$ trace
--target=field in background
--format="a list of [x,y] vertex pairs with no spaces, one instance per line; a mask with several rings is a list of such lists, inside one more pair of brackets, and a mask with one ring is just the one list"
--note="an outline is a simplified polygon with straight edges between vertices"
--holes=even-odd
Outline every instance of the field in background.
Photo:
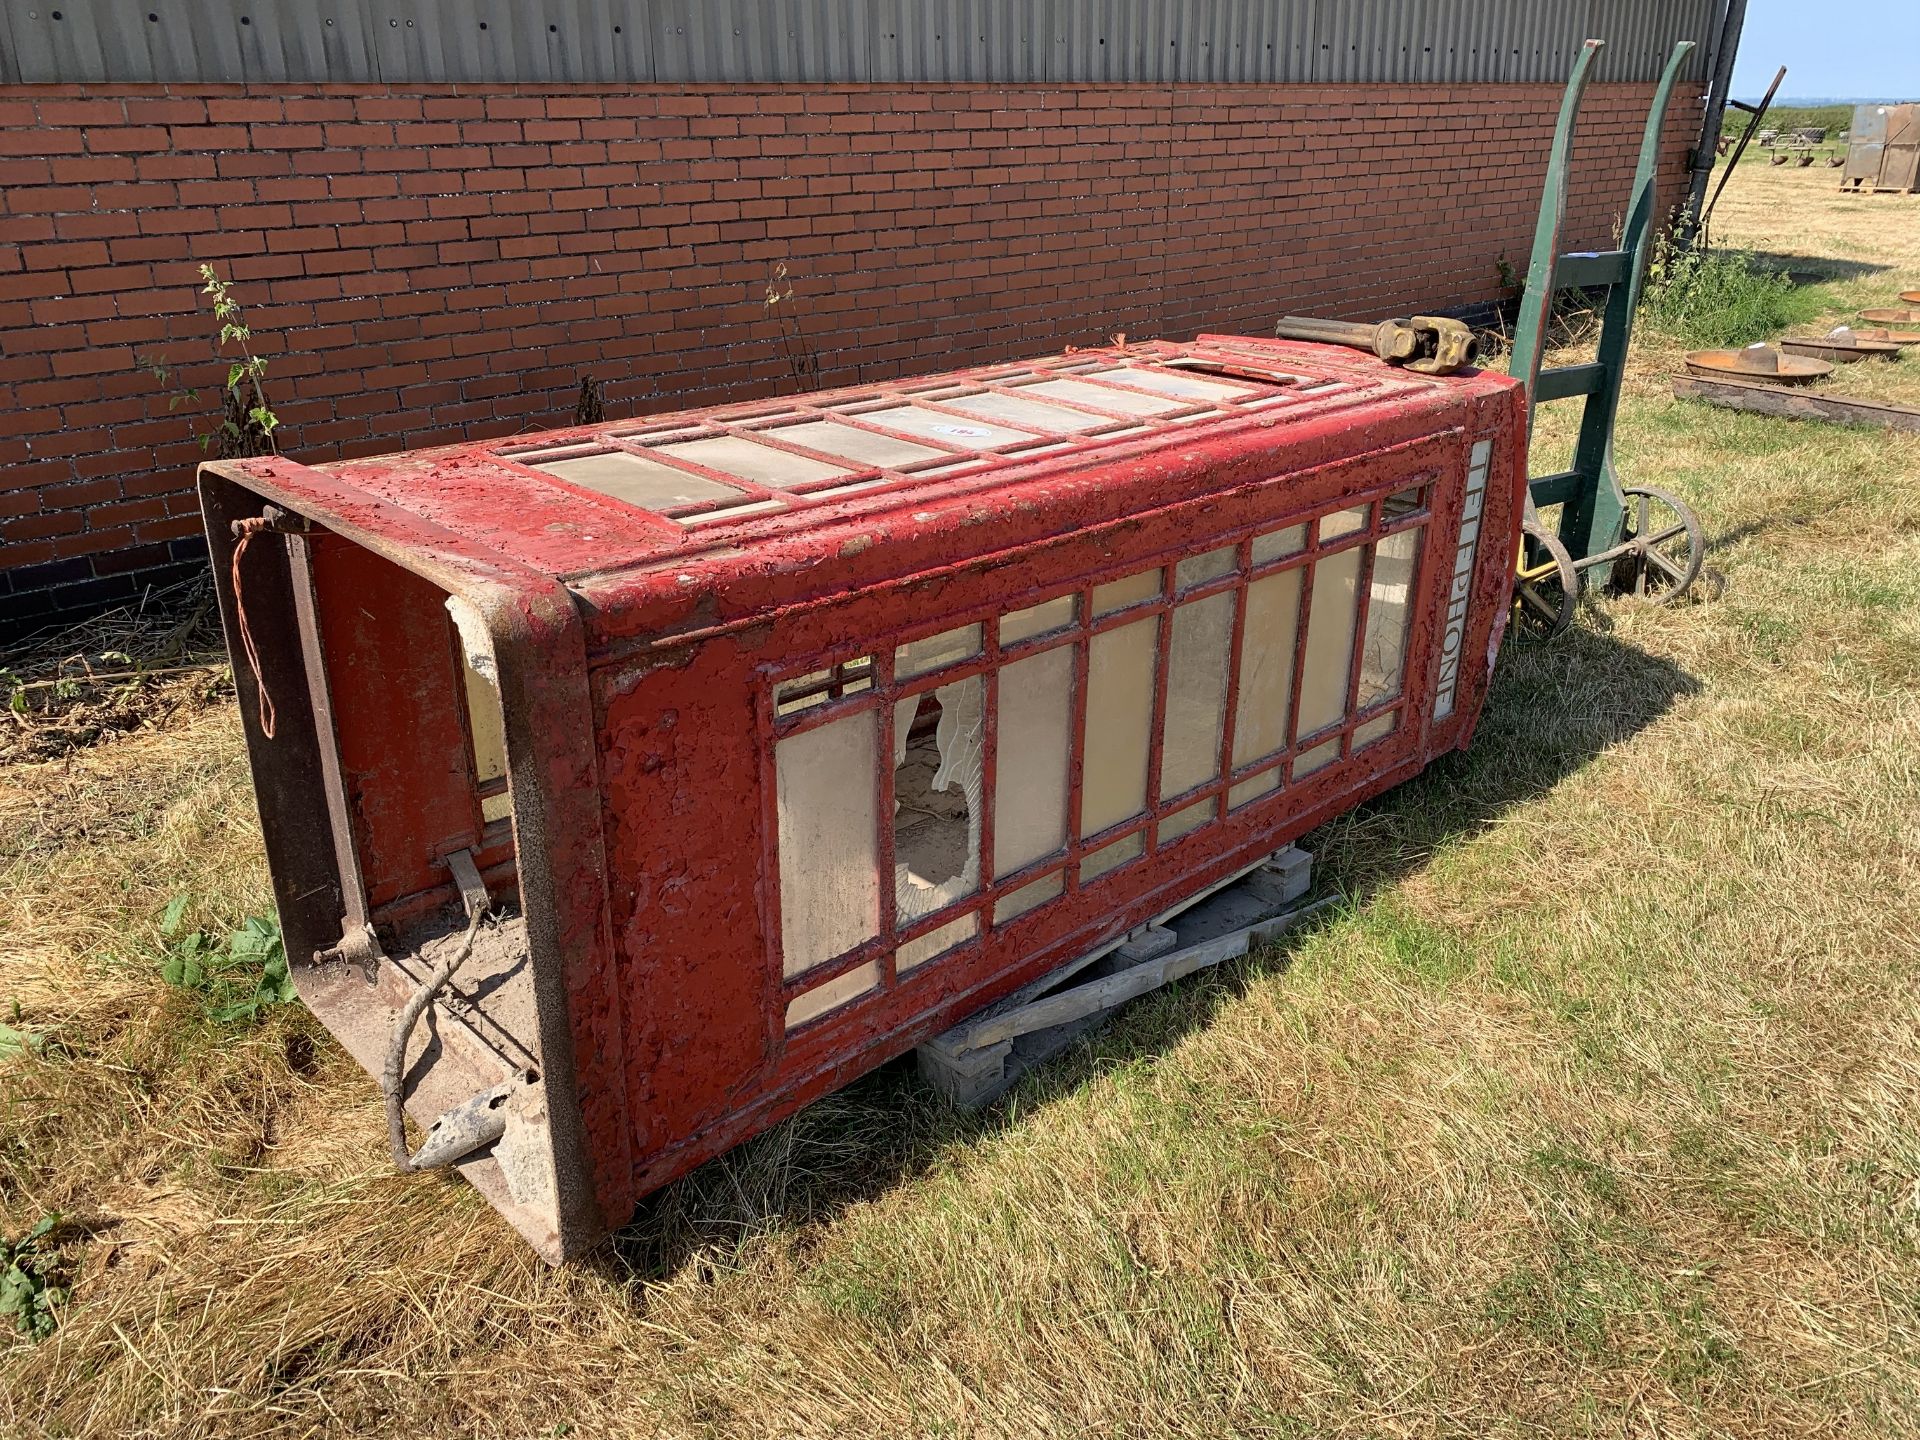
[[[1683,494],[1705,514],[1726,596],[1703,606],[1597,605],[1559,642],[1508,644],[1475,748],[1311,838],[1320,879],[1352,902],[1290,943],[1152,997],[982,1119],[944,1112],[901,1066],[880,1072],[662,1194],[594,1265],[548,1271],[458,1182],[389,1174],[376,1088],[296,1005],[215,1020],[203,989],[164,977],[188,935],[223,936],[269,902],[233,707],[192,679],[165,723],[51,759],[0,765],[0,1018],[18,1038],[0,1064],[0,1235],[66,1216],[47,1243],[54,1279],[72,1289],[48,1338],[0,1350],[0,1431],[67,1435],[387,1433],[504,1436],[1906,1436],[1920,1427],[1920,468],[1920,439],[1730,414],[1673,401],[1663,379],[1681,347],[1650,334],[1640,346],[1616,449],[1624,474]],[[1809,331],[1920,282],[1920,198],[1836,196],[1831,172],[1750,167],[1736,176],[1714,230],[1795,270],[1829,269]],[[1871,378],[1920,402],[1920,359]],[[1565,421],[1546,411],[1543,445],[1565,444]]]
[[[1851,125],[1854,108],[1851,104],[1820,106],[1797,106],[1777,105],[1769,106],[1761,128],[1790,132],[1802,128],[1822,128],[1828,131],[1830,141]],[[1750,127],[1754,117],[1746,112],[1729,107],[1724,117],[1720,133],[1736,139]]]

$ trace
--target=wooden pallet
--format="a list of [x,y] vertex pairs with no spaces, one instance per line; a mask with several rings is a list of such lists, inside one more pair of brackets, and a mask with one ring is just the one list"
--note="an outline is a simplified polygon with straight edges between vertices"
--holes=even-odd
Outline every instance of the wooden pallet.
[[978,1109],[998,1097],[1031,1071],[1110,1019],[1123,1004],[1184,976],[1244,954],[1332,902],[1300,903],[1311,885],[1311,855],[1291,845],[1122,937],[1084,954],[916,1048],[920,1074],[957,1107]]

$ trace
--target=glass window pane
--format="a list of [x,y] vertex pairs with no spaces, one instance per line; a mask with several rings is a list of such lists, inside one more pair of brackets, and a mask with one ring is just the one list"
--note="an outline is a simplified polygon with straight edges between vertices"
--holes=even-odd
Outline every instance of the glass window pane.
[[[894,734],[894,824],[896,924],[904,925],[943,909],[979,888],[984,771],[983,682],[978,675],[896,702]],[[915,719],[938,708],[938,719],[931,729],[922,724],[915,734]]]
[[907,678],[978,656],[982,647],[982,626],[977,623],[936,634],[898,647],[895,659],[895,673],[898,678]]
[[994,874],[1007,875],[1061,849],[1067,840],[1068,771],[1073,702],[1073,646],[1063,645],[1002,667],[999,677],[994,825]]
[[1142,366],[1127,366],[1088,372],[1091,377],[1192,400],[1227,401],[1250,397],[1261,393],[1263,386],[1228,383],[1179,371],[1154,369]]
[[1354,730],[1352,748],[1356,751],[1391,733],[1396,725],[1399,711],[1393,711],[1374,718],[1362,724]]
[[690,473],[643,456],[621,451],[532,465],[537,469],[579,486],[637,506],[658,510],[740,495],[740,489]]
[[859,429],[853,426],[825,420],[780,427],[771,432],[783,439],[864,465],[895,466],[937,458],[945,452],[904,440]]
[[692,462],[774,488],[808,481],[823,480],[850,473],[847,469],[822,461],[794,455],[782,450],[737,436],[719,436],[660,448],[662,454]]
[[1236,809],[1278,788],[1280,768],[1276,767],[1233,785],[1229,791],[1229,809]]
[[1237,564],[1237,547],[1227,546],[1181,559],[1176,566],[1176,590],[1181,592],[1231,573]]
[[950,950],[975,936],[978,932],[979,920],[977,914],[968,914],[939,927],[922,936],[901,945],[896,954],[895,965],[896,973],[904,973]]
[[1296,645],[1302,570],[1296,567],[1252,582],[1247,589],[1247,612],[1242,641],[1232,763],[1238,768],[1285,748]]
[[1297,553],[1305,546],[1305,525],[1297,524],[1253,538],[1251,548],[1252,562],[1257,565]]
[[1154,569],[1096,586],[1092,593],[1092,611],[1096,618],[1161,596],[1163,586],[1161,569]]
[[792,1029],[843,1005],[876,987],[882,975],[879,960],[870,960],[796,997],[789,1003],[785,1018],[786,1029]]
[[877,712],[868,708],[775,742],[781,906],[781,933],[784,973],[790,977],[849,951],[877,934],[879,925],[875,796]]
[[1150,734],[1154,696],[1158,617],[1149,617],[1091,637],[1082,788],[1081,835],[1092,835],[1139,813],[1145,808]]
[[994,914],[995,924],[1003,923],[1027,912],[1062,893],[1063,887],[1063,872],[1056,871],[1010,894],[997,902]]
[[1000,621],[999,637],[1002,645],[1006,646],[1064,628],[1076,620],[1078,595],[1069,594],[1004,615]]
[[1160,821],[1158,828],[1159,841],[1163,845],[1172,840],[1189,833],[1214,819],[1217,813],[1217,800],[1210,798],[1195,803],[1174,812]]
[[969,420],[912,406],[898,406],[881,410],[861,412],[857,417],[864,422],[938,442],[952,448],[982,450],[1035,440],[1037,436],[1032,433],[978,420]]
[[1319,537],[1322,544],[1339,537],[1365,528],[1368,522],[1368,510],[1365,506],[1342,511],[1322,517],[1320,522]]
[[1144,854],[1145,842],[1144,832],[1136,832],[1087,855],[1081,862],[1079,876],[1083,884]]
[[1297,730],[1304,737],[1338,721],[1345,713],[1356,617],[1358,573],[1363,549],[1356,547],[1314,564],[1305,660]]
[[1183,408],[1185,402],[1068,379],[1045,381],[1029,387],[1036,394],[1121,414],[1151,416]]
[[1179,795],[1218,776],[1232,635],[1234,593],[1228,591],[1177,607],[1173,615],[1160,791],[1163,798]]
[[1383,518],[1387,523],[1420,510],[1425,502],[1425,491],[1423,486],[1415,486],[1392,494],[1383,503]]
[[690,529],[707,525],[731,522],[752,515],[780,511],[787,508],[786,503],[778,499],[768,499],[682,517],[675,517],[678,524]]
[[1403,682],[1408,625],[1422,527],[1384,538],[1376,547],[1369,592],[1369,607],[1361,659],[1357,706],[1362,709],[1400,693]]
[[1114,423],[1106,417],[1022,396],[985,392],[941,399],[943,405],[991,420],[1005,421],[1020,426],[1060,432],[1076,432]]
[[1338,758],[1340,741],[1337,737],[1310,749],[1296,758],[1293,768],[1293,773],[1296,780],[1322,768]]

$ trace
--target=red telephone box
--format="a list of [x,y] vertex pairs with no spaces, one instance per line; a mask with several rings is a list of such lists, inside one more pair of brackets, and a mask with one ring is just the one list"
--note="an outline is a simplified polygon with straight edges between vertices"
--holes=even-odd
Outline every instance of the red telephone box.
[[239,689],[287,951],[304,1000],[375,1074],[403,1008],[467,931],[457,873],[469,860],[496,908],[452,982],[426,1007],[399,1074],[408,1109],[424,1123],[486,1095],[505,1120],[459,1167],[545,1256],[575,1255],[630,1216],[637,1198],[1078,954],[1115,938],[1468,741],[1507,612],[1525,481],[1522,390],[1490,373],[1424,378],[1330,347],[1206,335],[1189,344],[1139,344],[858,388],[309,468],[280,458],[207,464],[199,479],[227,626]]

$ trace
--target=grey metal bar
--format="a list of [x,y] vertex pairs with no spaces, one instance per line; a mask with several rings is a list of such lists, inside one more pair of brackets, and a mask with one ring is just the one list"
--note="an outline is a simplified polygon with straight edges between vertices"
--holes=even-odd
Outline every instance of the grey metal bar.
[[481,7],[464,0],[327,0],[0,0],[0,82],[251,83],[1009,83],[1538,83],[1562,79],[1583,36],[1621,31],[1605,75],[1611,81],[1652,81],[1673,37],[1710,40],[1716,0],[1260,0],[521,0]]

